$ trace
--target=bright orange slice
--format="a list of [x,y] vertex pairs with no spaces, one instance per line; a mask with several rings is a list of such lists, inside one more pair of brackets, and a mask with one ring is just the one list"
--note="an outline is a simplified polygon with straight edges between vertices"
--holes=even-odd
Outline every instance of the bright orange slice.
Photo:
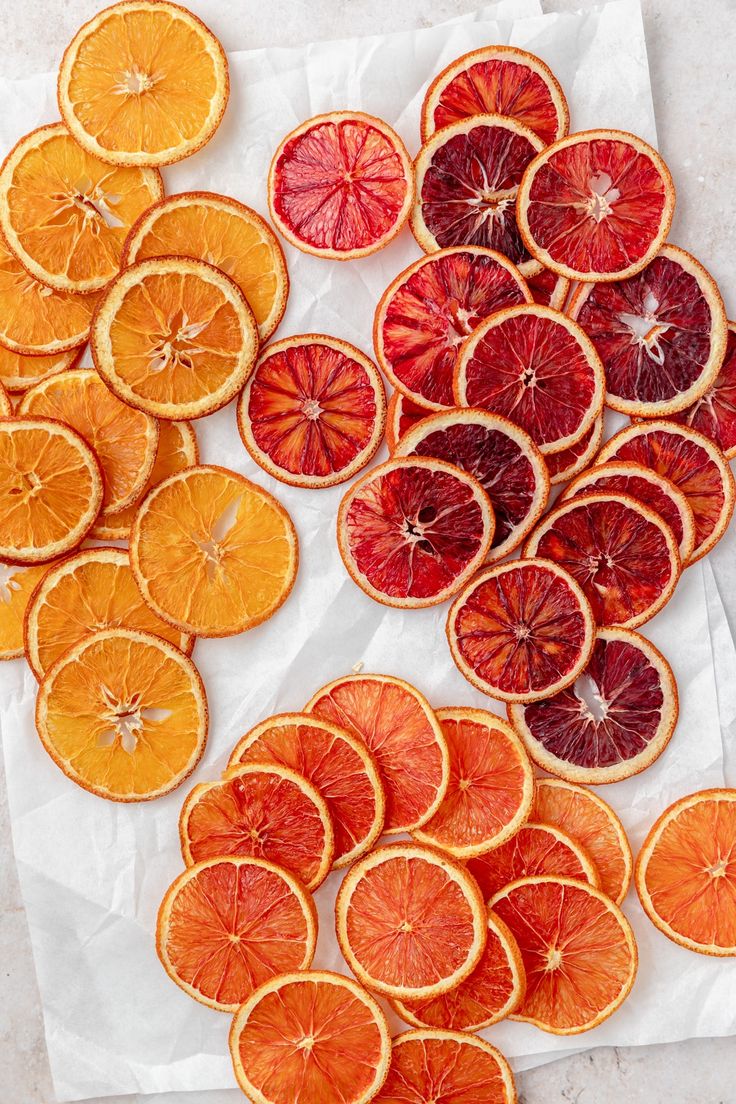
[[68,352],[47,356],[28,356],[8,349],[0,344],[0,386],[4,386],[9,391],[15,393],[24,392],[31,387],[52,375],[75,366],[81,358],[83,346]]
[[12,417],[13,409],[9,394],[8,393],[2,383],[0,381],[0,417]]
[[485,1040],[463,1032],[422,1029],[404,1033],[394,1038],[389,1073],[381,1090],[374,1099],[374,1104],[515,1104],[517,1098],[511,1069],[503,1055]]
[[27,608],[36,586],[50,568],[48,564],[25,566],[6,564],[0,564],[0,660],[19,658],[24,655],[24,623]]
[[469,871],[476,879],[486,900],[489,901],[508,884],[522,877],[541,875],[565,876],[599,886],[599,878],[591,859],[583,849],[567,834],[552,826],[527,822],[516,835],[489,853],[471,860],[468,866]]

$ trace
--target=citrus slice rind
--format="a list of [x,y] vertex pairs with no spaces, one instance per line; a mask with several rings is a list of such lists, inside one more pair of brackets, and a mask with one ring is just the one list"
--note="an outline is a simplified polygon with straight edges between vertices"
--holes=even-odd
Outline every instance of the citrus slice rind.
[[83,353],[83,345],[65,352],[44,356],[31,356],[11,350],[0,344],[0,385],[10,392],[16,395],[25,393],[28,389],[57,373],[76,367]]
[[391,1063],[385,1083],[374,1100],[376,1104],[460,1104],[465,1100],[474,1104],[516,1104],[517,1097],[511,1068],[501,1052],[478,1036],[464,1032],[422,1028],[401,1034],[393,1038]]
[[681,423],[699,432],[714,441],[729,461],[736,456],[736,418],[733,413],[736,408],[736,324],[728,321],[726,354],[717,377],[702,396],[691,406],[673,416],[673,420]]
[[534,301],[542,305],[561,311],[565,308],[571,281],[549,270],[542,267],[538,273],[527,273],[526,280]]
[[49,564],[24,566],[0,563],[0,661],[18,658],[25,656],[24,641],[24,625],[27,609],[35,589],[49,569]]
[[468,870],[476,880],[485,899],[489,903],[507,885],[523,877],[546,875],[568,877],[599,887],[599,877],[595,866],[587,852],[570,836],[557,827],[528,820],[519,830],[517,834],[486,854],[470,860]]
[[558,453],[546,454],[545,458],[549,474],[551,487],[567,481],[585,470],[599,451],[603,437],[604,423],[603,414],[600,413],[590,427],[579,441]]
[[387,412],[385,438],[389,453],[392,454],[399,440],[409,427],[432,412],[428,409],[420,406],[407,398],[399,391],[394,391],[390,397],[387,406]]

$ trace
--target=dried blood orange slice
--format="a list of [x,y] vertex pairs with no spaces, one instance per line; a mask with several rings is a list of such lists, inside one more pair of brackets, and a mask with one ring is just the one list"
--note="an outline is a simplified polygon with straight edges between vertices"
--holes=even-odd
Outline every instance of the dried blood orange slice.
[[30,356],[10,350],[0,344],[0,386],[15,394],[21,393],[50,376],[75,366],[81,358],[83,347],[78,347],[67,352],[48,356]]
[[385,605],[416,609],[441,603],[457,591],[483,563],[493,540],[495,524],[491,502],[477,479],[453,465],[428,457],[400,458],[379,465],[353,484],[341,501],[337,523],[338,546],[344,563],[353,580],[368,596]]
[[517,213],[519,232],[527,250],[548,268],[567,278],[592,281],[624,279],[642,270],[655,255],[666,239],[674,211],[675,191],[670,172],[657,151],[637,136],[617,130],[588,130],[563,138],[541,151],[526,170],[518,190]]
[[316,945],[318,922],[314,902],[301,883],[283,868],[259,858],[227,856],[214,858],[197,864],[181,873],[167,890],[157,915],[156,950],[167,974],[185,992],[199,1002],[220,1011],[235,1012],[257,987],[276,975],[289,971],[310,969]]
[[520,878],[542,875],[564,876],[598,886],[599,878],[593,862],[581,846],[559,828],[533,822],[526,822],[514,837],[501,844],[498,848],[469,862],[468,869],[478,883],[485,899],[489,902],[506,886]]
[[373,329],[375,350],[379,364],[394,386],[417,404],[436,410],[453,405],[453,373],[461,343],[481,321],[497,310],[531,301],[531,295],[517,268],[503,254],[478,246],[461,246],[441,250],[415,262],[396,277],[383,294],[376,310]]
[[419,405],[407,398],[400,391],[394,391],[388,401],[385,434],[385,438],[390,454],[393,452],[399,440],[408,429],[419,420],[427,416],[431,411],[427,408]]
[[597,493],[581,495],[559,505],[544,518],[525,545],[524,554],[554,561],[564,567],[577,581],[585,592],[599,626],[637,627],[655,615],[671,597],[680,575],[681,567],[678,549],[673,533],[657,513],[627,495]]
[[520,545],[541,515],[549,498],[549,479],[544,458],[528,434],[508,419],[480,409],[455,409],[427,417],[408,429],[394,450],[393,456],[429,456],[456,465],[476,478],[489,496],[495,517],[495,529],[488,561],[501,560]]
[[481,1038],[468,1033],[433,1029],[421,1029],[403,1033],[393,1039],[390,1069],[384,1085],[374,1099],[374,1104],[498,1104],[515,1104],[516,1094],[512,1072],[506,1060],[498,1050]]
[[391,1055],[391,1035],[383,1012],[373,997],[348,977],[323,971],[285,973],[263,984],[236,1013],[230,1033],[230,1049],[237,1081],[252,1104],[292,1104],[297,1099],[318,1104],[332,1100],[345,1104],[369,1104],[386,1078]]
[[562,311],[567,301],[570,285],[570,281],[543,267],[536,273],[527,273],[525,278],[533,297],[534,301],[542,305]]
[[590,605],[578,583],[560,566],[551,562],[531,559],[493,566],[480,574],[458,595],[448,615],[447,636],[454,661],[466,679],[489,696],[502,701],[530,701],[549,696],[575,681],[589,659],[594,644],[594,622]]
[[12,659],[24,656],[24,623],[27,608],[36,587],[49,569],[49,565],[22,566],[0,563],[0,660]]
[[684,424],[698,431],[715,442],[723,452],[727,459],[733,459],[736,454],[736,323],[728,322],[726,354],[717,377],[702,396],[688,408],[672,416],[673,420]]
[[229,759],[229,767],[235,767],[243,763],[274,762],[290,767],[311,782],[324,798],[332,820],[335,845],[333,867],[338,868],[348,865],[371,848],[382,831],[385,813],[385,798],[376,762],[363,741],[331,722],[307,713],[285,713],[272,716],[254,727],[237,743]]
[[449,708],[436,711],[449,749],[450,769],[448,788],[439,809],[427,823],[411,833],[421,842],[438,848],[462,859],[477,855],[496,847],[517,832],[529,814],[533,797],[534,783],[532,768],[521,741],[512,727],[490,712],[467,708]]
[[603,436],[604,422],[602,412],[596,418],[584,435],[574,444],[559,452],[545,455],[551,485],[554,486],[567,481],[587,468],[600,449]]
[[698,792],[679,799],[662,814],[651,828],[637,859],[635,877],[636,888],[643,907],[653,924],[672,941],[690,950],[709,955],[736,956],[736,789],[712,789]]
[[258,362],[239,399],[237,408],[238,428],[245,447],[257,464],[280,481],[296,486],[325,487],[346,481],[368,464],[382,442],[385,420],[385,393],[380,374],[371,360],[350,343],[318,333],[287,338],[270,345]]
[[378,848],[361,859],[349,870],[338,891],[335,908],[337,938],[346,961],[361,984],[378,993],[399,999],[437,996],[455,987],[470,974],[480,961],[487,939],[487,918],[485,905],[475,882],[461,866],[434,849],[410,843],[397,843]]
[[320,689],[305,706],[306,711],[335,724],[363,742],[376,759],[385,793],[385,833],[394,834],[412,830],[427,822],[439,808],[447,788],[449,777],[449,753],[441,726],[424,695],[403,680],[386,675],[354,674],[337,679]]
[[313,117],[289,133],[281,142],[272,160],[268,180],[268,198],[272,219],[285,238],[302,251],[318,256],[341,260],[365,256],[385,246],[400,230],[408,216],[413,197],[412,165],[404,144],[394,130],[381,120],[361,112],[337,111]]
[[182,807],[179,824],[182,855],[187,866],[212,858],[223,856],[251,856],[271,861],[297,876],[311,891],[323,882],[331,867],[334,851],[333,829],[327,805],[315,787],[297,772],[277,763],[250,763],[229,769],[221,780],[198,784],[189,793]]
[[499,311],[482,323],[464,343],[457,360],[454,384],[457,405],[480,407],[508,418],[526,430],[544,454],[558,452],[577,442],[591,426],[602,409],[605,390],[603,366],[592,344],[582,329],[563,314],[537,303]]

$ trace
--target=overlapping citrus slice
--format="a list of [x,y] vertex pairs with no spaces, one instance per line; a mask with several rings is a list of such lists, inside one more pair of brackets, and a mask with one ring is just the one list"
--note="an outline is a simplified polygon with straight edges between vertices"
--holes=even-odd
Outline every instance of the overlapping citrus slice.
[[58,80],[59,111],[77,142],[92,154],[116,165],[165,165],[191,155],[209,140],[219,124],[227,102],[229,87],[227,58],[218,40],[194,14],[179,5],[163,0],[125,0],[103,10],[81,27],[63,54]]
[[476,880],[486,901],[490,902],[504,887],[520,878],[543,875],[549,875],[569,877],[595,886],[599,886],[599,877],[592,861],[583,848],[559,828],[534,822],[526,822],[516,834],[491,852],[470,860],[468,870]]
[[85,636],[62,655],[41,680],[36,703],[36,725],[43,745],[56,764],[74,782],[101,797],[125,802],[155,799],[174,789],[191,773],[202,755],[207,735],[208,715],[204,686],[193,662],[173,645],[153,634],[125,628],[111,628]]
[[10,350],[0,344],[0,386],[15,394],[21,393],[50,376],[75,366],[78,362],[83,351],[82,347],[63,353],[47,356],[30,356]]
[[386,443],[391,454],[399,441],[408,428],[429,414],[430,410],[417,404],[398,391],[394,391],[387,404],[387,415],[385,433]]
[[4,385],[0,381],[0,418],[12,417],[13,409],[10,397]]
[[314,901],[298,880],[283,868],[259,858],[215,857],[184,870],[166,891],[157,916],[156,949],[167,974],[185,992],[199,1002],[220,1011],[235,1012],[256,988],[275,975],[311,967],[317,939],[318,922]]
[[375,1104],[492,1104],[515,1104],[516,1094],[512,1072],[506,1060],[498,1050],[481,1038],[467,1033],[426,1028],[407,1032],[394,1038],[388,1075],[382,1088],[374,1099]]
[[162,617],[183,631],[205,636],[225,636],[244,631],[271,617],[286,599],[294,584],[298,562],[298,542],[291,519],[281,504],[267,492],[235,472],[215,466],[193,466],[166,478],[149,492],[136,516],[130,543],[131,565],[146,602]]
[[600,448],[603,436],[603,413],[596,417],[591,426],[581,438],[576,443],[557,453],[546,453],[545,458],[552,487],[565,482],[581,472],[590,464]]
[[727,459],[733,459],[736,454],[736,324],[728,322],[726,354],[718,375],[702,396],[689,407],[673,416],[673,420],[684,424],[698,431],[715,442],[723,452]]
[[559,310],[563,310],[567,301],[571,282],[567,279],[558,275],[550,270],[540,266],[539,272],[527,272],[526,281],[535,302]]
[[380,374],[372,361],[351,344],[322,334],[309,334],[285,339],[269,346],[257,364],[237,403],[238,426],[244,445],[255,462],[280,481],[297,486],[326,487],[348,480],[369,462],[382,442],[386,412],[385,394]]
[[376,762],[363,741],[332,722],[308,713],[285,713],[272,716],[254,727],[237,743],[229,759],[229,767],[235,767],[244,763],[280,763],[296,771],[312,783],[324,799],[331,816],[335,845],[333,867],[338,868],[348,865],[371,848],[382,831],[385,813],[385,798]]
[[25,566],[0,563],[0,660],[12,659],[24,656],[24,623],[27,608],[36,587],[49,568],[48,564]]
[[268,182],[268,197],[272,219],[285,238],[302,251],[321,257],[344,260],[366,256],[385,246],[400,230],[408,216],[413,197],[413,177],[411,161],[403,143],[395,131],[379,118],[360,112],[336,111],[311,118],[293,130],[282,140],[272,160]]
[[400,999],[430,998],[448,991],[465,979],[479,963],[487,938],[487,913],[478,887],[463,867],[436,850],[411,843],[398,843],[378,848],[356,862],[342,882],[336,900],[336,927],[338,942],[349,967],[361,983],[377,993]]

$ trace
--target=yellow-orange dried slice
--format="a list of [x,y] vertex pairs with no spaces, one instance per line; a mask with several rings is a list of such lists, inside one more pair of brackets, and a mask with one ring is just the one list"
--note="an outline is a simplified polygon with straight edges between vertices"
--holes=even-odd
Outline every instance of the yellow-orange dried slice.
[[10,396],[1,382],[0,383],[0,417],[11,417],[13,412]]
[[541,875],[563,876],[586,882],[598,888],[599,876],[592,861],[583,848],[559,828],[534,822],[526,822],[514,837],[508,840],[492,851],[471,860],[468,865],[468,869],[478,882],[485,899],[489,902],[507,885],[523,877]]
[[[0,344],[0,385],[13,393],[21,393],[50,376],[75,366],[82,357],[83,345],[67,352],[46,356],[31,356],[11,350]],[[0,272],[0,282],[3,277]]]
[[24,645],[24,624],[27,608],[36,587],[49,568],[48,564],[25,566],[0,563],[0,660],[19,658],[25,654]]
[[404,1033],[394,1038],[389,1071],[384,1085],[374,1100],[374,1104],[515,1104],[517,1099],[512,1071],[507,1061],[497,1049],[481,1038],[464,1032],[433,1029],[421,1029]]

